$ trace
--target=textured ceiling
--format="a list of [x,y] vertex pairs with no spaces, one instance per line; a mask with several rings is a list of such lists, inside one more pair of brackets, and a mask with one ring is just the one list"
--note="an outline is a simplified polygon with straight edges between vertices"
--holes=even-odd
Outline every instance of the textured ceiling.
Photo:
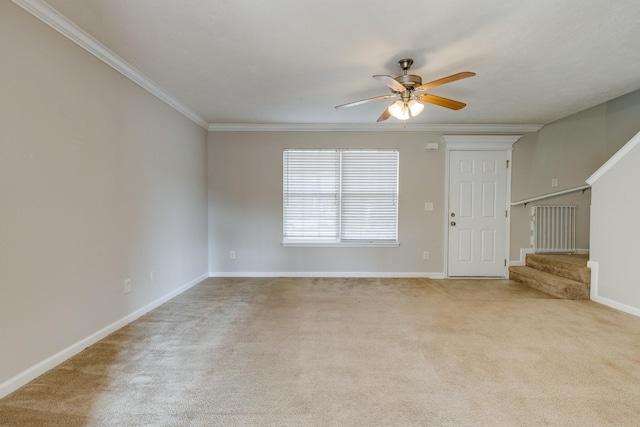
[[431,89],[429,93],[466,102],[468,106],[458,112],[430,105],[412,122],[428,124],[545,124],[640,88],[640,1],[636,0],[482,0],[405,0],[401,2],[374,0],[183,0],[47,0],[49,4],[211,123],[281,124],[302,123],[364,124],[374,122],[390,101],[379,101],[336,111],[333,106],[388,93],[388,89],[370,76],[374,74],[401,74],[396,61],[407,56],[415,60],[412,73],[421,75],[425,82],[463,71],[477,72],[477,76]]

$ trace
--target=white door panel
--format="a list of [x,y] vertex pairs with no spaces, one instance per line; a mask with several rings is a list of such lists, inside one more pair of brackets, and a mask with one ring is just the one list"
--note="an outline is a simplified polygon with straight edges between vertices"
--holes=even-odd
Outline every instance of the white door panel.
[[507,155],[506,151],[451,151],[449,159],[449,237],[448,276],[504,276],[505,272],[506,228],[507,224],[506,211],[507,171],[506,167]]

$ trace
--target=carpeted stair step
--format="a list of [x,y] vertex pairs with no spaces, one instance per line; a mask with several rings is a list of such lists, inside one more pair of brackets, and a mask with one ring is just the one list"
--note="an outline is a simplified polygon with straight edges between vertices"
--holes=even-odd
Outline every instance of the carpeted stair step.
[[563,299],[590,299],[590,288],[588,284],[559,276],[527,266],[512,266],[509,270],[511,279],[527,285],[550,295]]
[[586,265],[589,257],[585,255],[571,255],[555,254],[551,255],[545,254],[528,254],[526,258],[526,266],[569,279],[587,284],[590,284],[590,270]]

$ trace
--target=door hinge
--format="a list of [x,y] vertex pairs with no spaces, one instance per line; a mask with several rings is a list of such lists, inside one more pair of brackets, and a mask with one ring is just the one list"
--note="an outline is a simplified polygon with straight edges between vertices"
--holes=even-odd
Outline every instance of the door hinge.
[[504,264],[505,268],[507,265],[507,261],[508,260],[504,259]]
[[509,167],[509,160],[506,160],[506,166],[508,170]]
[[505,210],[505,218],[508,218],[508,210]]

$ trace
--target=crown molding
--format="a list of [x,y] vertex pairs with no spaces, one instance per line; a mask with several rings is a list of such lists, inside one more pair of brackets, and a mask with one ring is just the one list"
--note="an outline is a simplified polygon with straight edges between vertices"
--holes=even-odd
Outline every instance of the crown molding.
[[406,131],[429,132],[471,132],[494,133],[535,133],[544,126],[539,124],[426,124],[414,123],[380,124],[376,123],[354,124],[254,124],[232,123],[211,123],[208,128],[209,131],[217,132],[236,131],[265,131],[286,132],[290,131],[309,132],[336,131]]
[[12,2],[43,22],[107,64],[179,112],[205,129],[209,127],[208,121],[174,97],[145,75],[105,46],[42,0],[12,0]]
[[328,131],[381,131],[454,132],[509,133],[533,133],[538,131],[544,126],[540,124],[449,124],[379,123],[349,124],[276,124],[210,123],[203,117],[164,90],[163,88],[79,27],[42,0],[12,0],[12,2],[60,33],[122,74],[194,122],[209,131],[279,131],[283,132],[292,131],[309,131],[313,132]]

